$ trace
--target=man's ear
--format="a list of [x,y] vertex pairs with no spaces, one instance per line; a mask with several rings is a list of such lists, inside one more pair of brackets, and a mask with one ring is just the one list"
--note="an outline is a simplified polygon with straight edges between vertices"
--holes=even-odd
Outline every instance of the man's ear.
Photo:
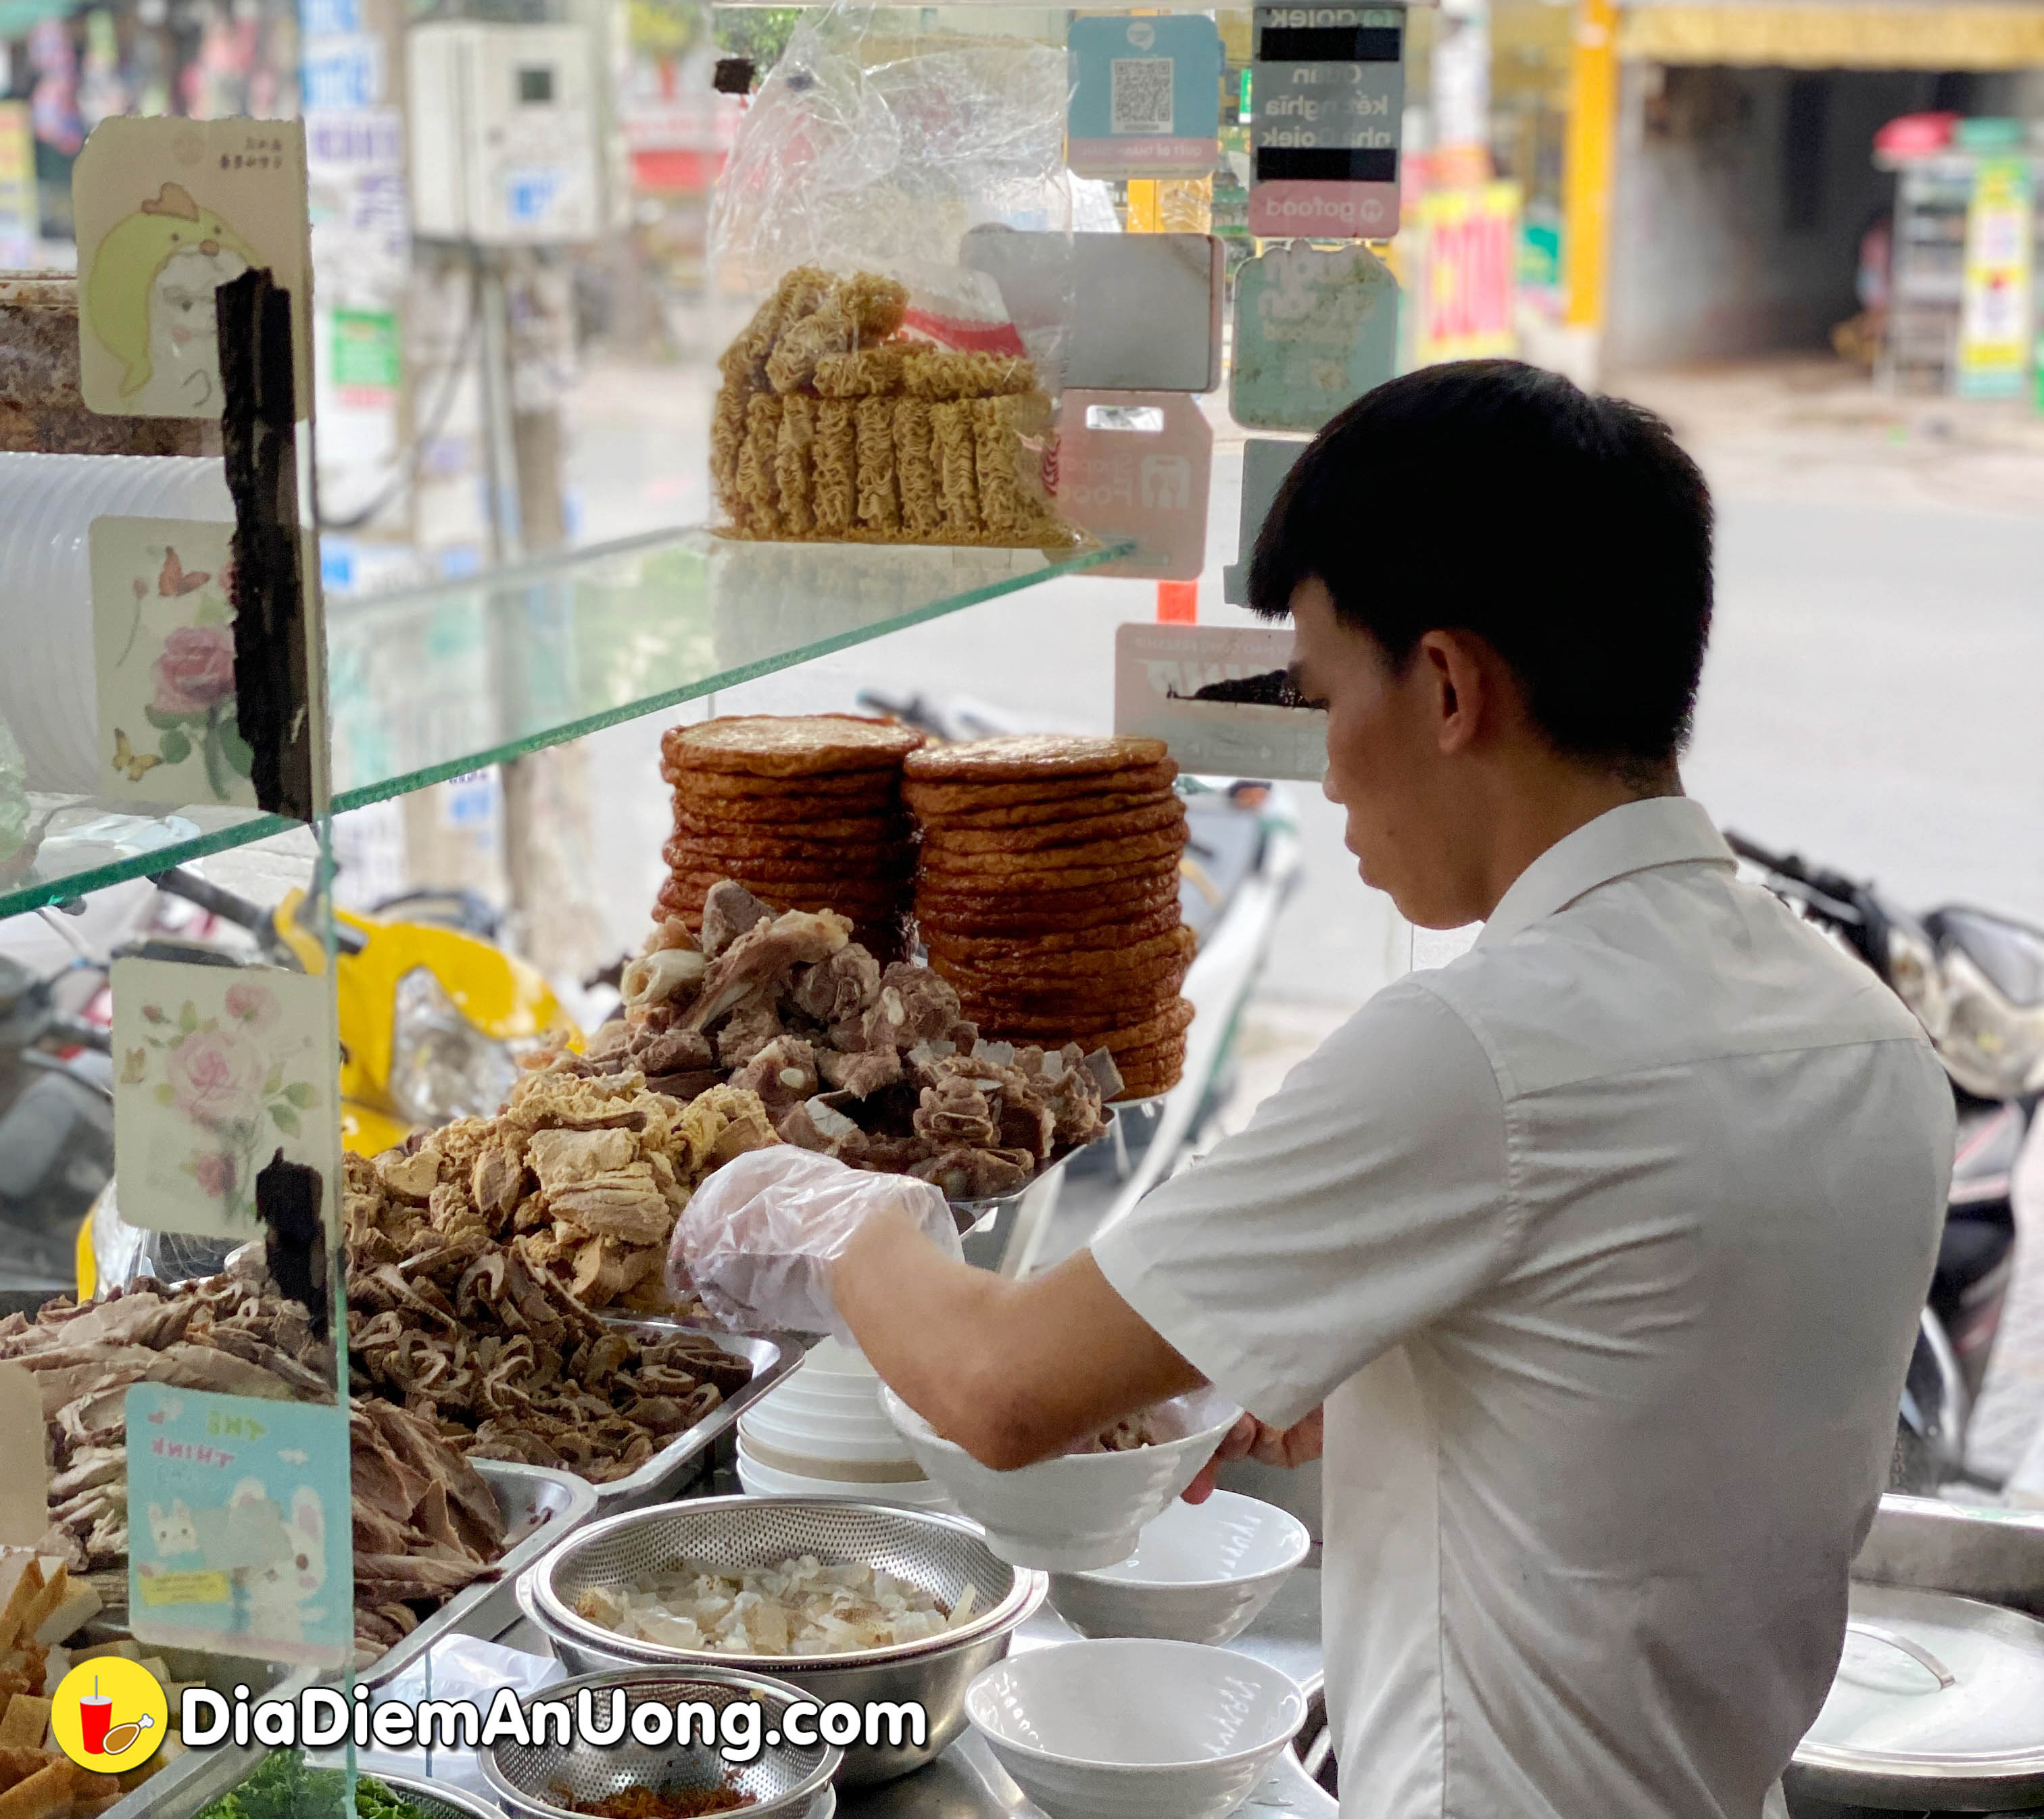
[[1421,686],[1426,690],[1426,707],[1435,722],[1439,750],[1445,756],[1467,751],[1483,733],[1493,733],[1499,702],[1494,672],[1498,660],[1486,642],[1471,634],[1451,629],[1435,629],[1421,635],[1412,660]]

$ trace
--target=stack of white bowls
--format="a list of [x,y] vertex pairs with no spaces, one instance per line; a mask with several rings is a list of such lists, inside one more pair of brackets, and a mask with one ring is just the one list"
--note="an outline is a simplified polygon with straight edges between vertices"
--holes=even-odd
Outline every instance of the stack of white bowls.
[[910,1508],[954,1511],[943,1489],[925,1476],[906,1441],[882,1409],[878,1375],[858,1350],[827,1338],[809,1352],[801,1368],[740,1417],[736,1463],[741,1486],[749,1494],[833,1496]]

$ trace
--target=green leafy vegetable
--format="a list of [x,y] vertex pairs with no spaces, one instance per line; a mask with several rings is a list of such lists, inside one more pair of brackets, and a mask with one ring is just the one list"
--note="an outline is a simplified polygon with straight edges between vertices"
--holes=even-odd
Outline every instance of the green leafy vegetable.
[[[279,1751],[264,1759],[239,1786],[202,1809],[195,1819],[344,1819],[344,1775],[339,1770],[308,1768],[298,1751]],[[355,1804],[358,1819],[425,1819],[417,1808],[371,1777],[360,1776],[356,1782]]]

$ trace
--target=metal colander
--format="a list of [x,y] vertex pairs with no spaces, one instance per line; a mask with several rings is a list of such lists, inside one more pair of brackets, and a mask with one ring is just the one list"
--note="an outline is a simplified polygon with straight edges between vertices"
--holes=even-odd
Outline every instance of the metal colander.
[[[601,1521],[577,1532],[532,1569],[532,1596],[545,1621],[613,1656],[664,1665],[711,1662],[759,1671],[817,1667],[842,1668],[901,1661],[952,1650],[981,1637],[1012,1629],[1041,1601],[1047,1582],[1042,1575],[1016,1568],[994,1556],[975,1527],[956,1517],[897,1507],[823,1498],[736,1496],[662,1506]],[[818,1657],[747,1655],[676,1648],[620,1636],[579,1614],[578,1599],[590,1588],[636,1586],[653,1574],[682,1564],[711,1570],[766,1567],[800,1555],[873,1566],[931,1593],[948,1609],[970,1586],[975,1592],[975,1613],[960,1627],[916,1642]]]
[[497,1809],[471,1794],[445,1783],[389,1773],[377,1772],[363,1777],[378,1781],[420,1813],[423,1819],[501,1819]]
[[[562,1747],[551,1729],[544,1743],[501,1742],[481,1752],[483,1772],[500,1802],[523,1819],[574,1819],[577,1806],[635,1789],[670,1790],[726,1785],[752,1798],[744,1819],[807,1815],[839,1767],[842,1752],[824,1744],[763,1743],[758,1756],[745,1764],[726,1763],[693,1725],[689,1744],[643,1744],[630,1738],[608,1746],[578,1740]],[[628,1707],[704,1702],[719,1712],[735,1702],[762,1706],[761,1736],[779,1736],[786,1709],[805,1695],[752,1676],[714,1668],[682,1673],[655,1671],[590,1675],[549,1686],[522,1702],[528,1714],[534,1702],[563,1700],[572,1705],[584,1688],[597,1696],[598,1717],[608,1717],[609,1689],[624,1687]]]

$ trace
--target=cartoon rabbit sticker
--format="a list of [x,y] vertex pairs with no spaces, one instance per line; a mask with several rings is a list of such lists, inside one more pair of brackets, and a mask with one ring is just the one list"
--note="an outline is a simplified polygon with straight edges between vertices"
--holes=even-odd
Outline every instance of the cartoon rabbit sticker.
[[195,1518],[183,1498],[175,1498],[167,1512],[159,1503],[152,1502],[148,1508],[148,1524],[156,1561],[166,1563],[200,1552],[200,1539]]
[[236,1574],[237,1631],[258,1643],[297,1644],[305,1640],[305,1624],[319,1622],[325,1615],[324,1609],[305,1605],[325,1584],[326,1515],[318,1493],[302,1485],[294,1492],[289,1517],[282,1516],[259,1482],[250,1479],[237,1486],[229,1504],[229,1521],[252,1521],[271,1532],[272,1539],[262,1563],[240,1568]]

